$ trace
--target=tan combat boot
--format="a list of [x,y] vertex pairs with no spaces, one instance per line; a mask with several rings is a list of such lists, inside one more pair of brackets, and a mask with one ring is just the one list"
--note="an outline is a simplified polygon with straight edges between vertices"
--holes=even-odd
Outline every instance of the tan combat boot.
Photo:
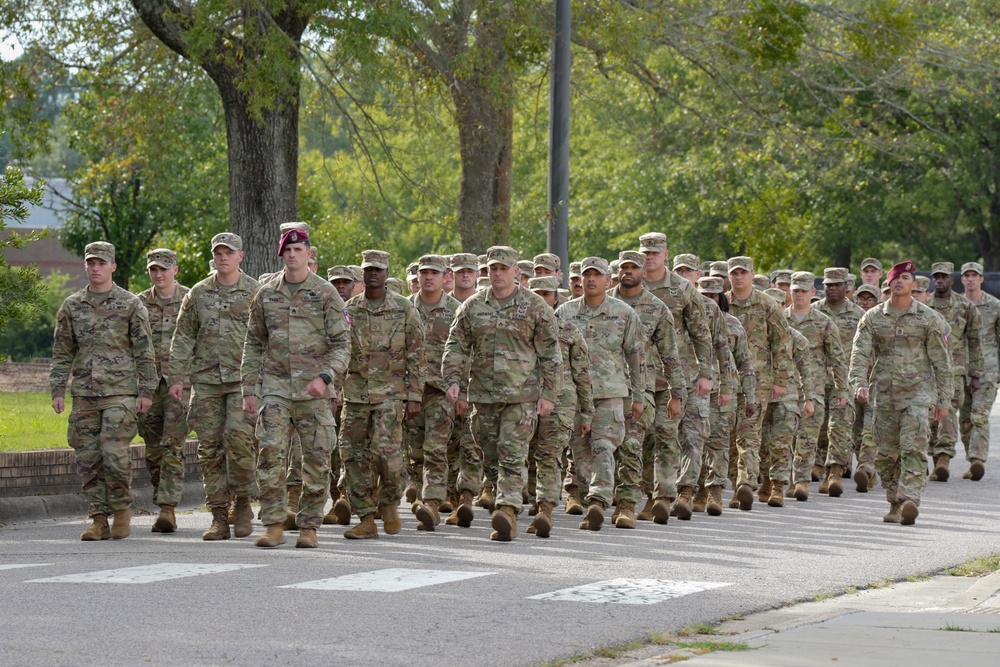
[[628,501],[620,500],[618,504],[617,511],[618,515],[614,522],[615,527],[622,529],[634,529],[636,525],[635,507],[635,503]]
[[176,531],[177,527],[174,505],[160,505],[160,509],[158,517],[154,523],[151,532],[158,533],[172,533]]
[[824,494],[828,494],[829,490],[830,478],[830,472],[829,468],[825,468],[823,477],[821,475],[822,482],[818,490],[819,493]]
[[693,512],[705,512],[708,501],[708,490],[706,486],[700,486],[693,499]]
[[682,486],[679,490],[679,494],[674,506],[674,515],[680,520],[690,520],[693,510],[693,501],[694,489],[690,486]]
[[550,502],[543,502],[539,504],[539,510],[532,524],[526,529],[526,533],[533,534],[541,538],[546,538],[550,536],[553,521],[552,514],[555,504]]
[[419,499],[420,491],[416,484],[411,481],[407,486],[405,490],[405,496],[407,503],[413,504]]
[[914,501],[910,500],[905,500],[900,507],[900,525],[913,525],[918,517],[919,513],[918,507]]
[[931,481],[947,482],[950,476],[949,466],[951,457],[946,454],[940,454],[934,458],[934,462],[935,466],[930,478]]
[[734,497],[738,504],[738,508],[743,511],[748,511],[752,510],[754,493],[751,487],[747,484],[743,484],[738,487]]
[[420,503],[415,514],[418,521],[417,529],[430,532],[435,531],[436,525],[440,524],[440,512],[439,514],[440,501],[436,500],[427,500]]
[[654,516],[652,510],[655,501],[652,496],[648,496],[641,511],[637,515],[637,520],[648,521],[652,521]]
[[481,490],[477,503],[478,506],[491,512],[495,511],[495,498],[493,494],[493,490],[489,485],[484,485]]
[[290,531],[297,530],[296,519],[299,501],[302,493],[302,485],[289,485],[287,488],[287,494],[286,517],[283,526],[284,529]]
[[567,494],[565,509],[565,513],[571,515],[581,515],[585,512],[579,496],[579,489],[576,485],[566,488]]
[[820,465],[816,464],[812,467],[811,476],[811,482],[817,482],[823,479],[825,472],[825,467]]
[[897,502],[892,502],[890,505],[890,509],[888,513],[883,516],[883,522],[890,523],[901,523],[901,503]]
[[670,512],[670,498],[660,497],[655,500],[652,507],[653,522],[660,525],[664,525],[668,523]]
[[382,505],[379,507],[383,524],[383,529],[386,534],[393,535],[399,533],[401,529],[401,521],[399,517],[396,505],[392,504]]
[[772,481],[771,486],[770,495],[767,501],[768,506],[778,508],[783,507],[784,493],[784,488],[785,482],[779,481]]
[[91,518],[92,522],[90,526],[81,535],[81,541],[99,541],[111,539],[111,532],[108,522],[108,518],[105,514],[96,515]]
[[509,542],[516,537],[517,532],[516,511],[514,507],[506,505],[497,508],[491,515],[491,523],[493,530],[490,534],[489,538],[493,541]]
[[970,462],[970,469],[963,474],[963,479],[969,479],[973,481],[978,481],[982,479],[985,473],[985,466],[983,461],[979,459],[972,459]]
[[236,519],[233,525],[233,531],[236,538],[250,536],[253,532],[252,521],[254,514],[251,505],[249,497],[238,497],[235,506],[234,511]]
[[870,482],[868,473],[859,468],[856,470],[853,478],[856,484],[856,491],[860,493],[867,493],[870,487]]
[[604,521],[604,514],[605,506],[603,502],[595,500],[588,505],[586,517],[579,525],[579,528],[594,531],[599,531]]
[[458,506],[457,495],[454,491],[448,491],[445,501],[442,501],[438,509],[442,513],[450,513]]
[[453,511],[445,520],[445,525],[457,525],[461,527],[470,527],[474,516],[473,505],[473,495],[471,491],[463,490],[460,494],[457,507]]
[[113,523],[111,529],[111,538],[115,540],[125,539],[129,536],[131,531],[130,527],[130,523],[132,515],[131,509],[127,509],[114,511],[113,516]]
[[362,518],[361,522],[356,526],[344,532],[344,537],[348,539],[373,539],[378,538],[378,531],[373,514],[368,514]]
[[759,502],[766,503],[770,499],[772,482],[768,477],[764,477],[762,482],[757,491],[757,497]]
[[318,547],[317,532],[316,528],[300,528],[299,535],[295,545],[296,548],[314,548]]
[[709,499],[706,505],[706,511],[709,516],[720,516],[722,513],[722,485],[712,485],[708,490]]
[[266,531],[256,542],[256,547],[271,548],[287,543],[284,534],[284,528],[283,523],[277,523],[266,526]]
[[808,500],[809,492],[808,482],[803,481],[799,481],[795,483],[794,490],[794,496],[797,501],[803,502]]
[[842,478],[844,470],[843,466],[838,464],[834,464],[829,467],[828,484],[828,496],[834,498],[839,497],[843,494],[844,487]]
[[217,541],[229,539],[231,535],[228,520],[228,510],[224,507],[212,508],[213,521],[210,527],[202,536],[203,541]]
[[350,525],[352,514],[350,504],[347,498],[341,495],[334,504],[331,510],[334,515],[337,524],[346,526]]

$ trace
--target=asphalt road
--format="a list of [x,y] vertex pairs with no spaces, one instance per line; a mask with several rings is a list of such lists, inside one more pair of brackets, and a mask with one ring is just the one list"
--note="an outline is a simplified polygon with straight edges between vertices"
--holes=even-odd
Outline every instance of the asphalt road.
[[[488,514],[478,509],[472,528],[442,527],[435,533],[416,532],[416,519],[406,510],[401,534],[358,542],[342,539],[343,527],[323,527],[318,550],[294,549],[294,533],[286,546],[271,550],[255,549],[254,537],[212,543],[199,540],[211,519],[205,511],[181,515],[178,534],[150,534],[153,515],[134,518],[132,537],[123,541],[79,542],[84,520],[15,524],[0,530],[0,665],[270,664],[278,661],[299,665],[535,665],[703,622],[710,623],[881,580],[933,572],[968,559],[1000,552],[1000,470],[988,464],[987,477],[978,484],[959,479],[967,464],[958,459],[949,483],[928,483],[916,527],[883,524],[884,491],[857,494],[850,483],[844,497],[832,500],[813,491],[807,503],[788,502],[782,510],[756,504],[750,513],[726,509],[718,519],[700,513],[687,523],[671,519],[666,527],[642,522],[635,531],[618,530],[608,524],[599,533],[577,530],[578,518],[557,512],[552,538],[543,540],[522,533],[529,519],[522,513],[517,540],[507,544],[490,543]],[[991,417],[994,434],[1000,433],[1000,408]]]

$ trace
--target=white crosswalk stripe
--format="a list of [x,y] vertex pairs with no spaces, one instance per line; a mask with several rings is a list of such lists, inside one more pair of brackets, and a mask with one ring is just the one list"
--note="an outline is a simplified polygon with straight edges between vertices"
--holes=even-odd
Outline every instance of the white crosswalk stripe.
[[531,600],[543,600],[641,605],[652,604],[694,593],[732,585],[729,583],[617,578],[527,597]]
[[48,563],[31,563],[29,564],[0,564],[0,570],[9,570],[25,568],[36,567],[41,567],[51,565]]
[[448,583],[495,574],[491,572],[470,572],[391,568],[387,569],[359,573],[332,578],[282,586],[278,588],[354,591],[385,592],[395,592],[439,584]]
[[24,583],[109,583],[142,584],[188,577],[227,572],[244,569],[266,567],[266,565],[228,564],[161,563],[149,565],[60,576],[31,580]]

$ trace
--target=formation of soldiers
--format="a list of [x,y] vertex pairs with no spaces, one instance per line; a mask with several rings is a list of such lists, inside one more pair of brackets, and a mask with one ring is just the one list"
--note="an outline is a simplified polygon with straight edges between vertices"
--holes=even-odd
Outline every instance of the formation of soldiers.
[[298,531],[297,547],[315,547],[322,524],[345,525],[350,540],[400,532],[399,506],[404,497],[423,531],[472,525],[475,505],[490,511],[491,540],[511,541],[524,508],[533,520],[524,532],[549,538],[556,507],[583,517],[579,528],[597,532],[608,518],[617,529],[723,513],[723,488],[733,488],[728,508],[750,511],[756,501],[780,509],[787,498],[807,502],[813,482],[820,493],[839,498],[848,479],[864,494],[880,479],[889,505],[884,522],[914,524],[926,481],[948,482],[960,432],[969,466],[962,478],[982,480],[989,447],[988,417],[997,392],[1000,301],[983,291],[983,267],[973,261],[960,267],[965,296],[952,292],[953,264],[934,263],[929,281],[909,262],[896,263],[885,275],[877,258],[860,263],[861,285],[846,267],[825,268],[820,293],[813,273],[787,270],[758,273],[750,256],[703,262],[689,253],[670,257],[665,234],[647,233],[613,261],[591,256],[569,265],[569,290],[562,290],[561,260],[548,252],[523,261],[512,247],[494,246],[485,254],[425,255],[407,268],[407,283],[389,277],[390,254],[366,250],[358,266],[335,266],[321,279],[306,223],[285,223],[281,229],[282,271],[253,279],[240,269],[244,244],[234,233],[217,234],[211,241],[211,273],[190,289],[176,283],[177,254],[157,248],[146,255],[152,287],[136,296],[114,285],[115,248],[101,241],[86,247],[88,287],[68,297],[58,313],[50,381],[54,410],[62,413],[67,384],[73,393],[68,442],[76,450],[91,521],[82,540],[122,539],[131,533],[129,442],[140,432],[159,512],[152,532],[174,533],[183,477],[182,445],[190,427],[195,432],[212,522],[202,538],[212,542],[254,533],[252,499],[260,498],[261,548],[285,544],[285,531]]

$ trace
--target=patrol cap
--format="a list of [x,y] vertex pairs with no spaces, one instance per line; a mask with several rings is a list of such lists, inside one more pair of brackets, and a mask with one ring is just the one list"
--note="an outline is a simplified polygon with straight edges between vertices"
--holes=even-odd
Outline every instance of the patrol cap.
[[341,265],[337,265],[328,269],[327,274],[327,280],[332,281],[338,279],[355,281],[355,277],[349,266]]
[[615,259],[617,260],[612,260],[609,264],[609,269],[611,274],[617,274],[619,269],[620,264],[619,260]]
[[[916,276],[916,284],[913,291],[921,292],[925,292],[929,290],[930,285],[930,281],[928,277],[924,276]],[[886,283],[886,288],[888,287]]]
[[784,290],[774,287],[763,290],[764,294],[770,297],[776,301],[780,304],[784,304],[788,296]]
[[736,269],[742,269],[746,271],[754,271],[754,263],[752,258],[747,256],[738,256],[727,259],[727,273],[731,273]]
[[878,269],[876,270],[882,271],[883,267],[881,263],[878,259],[869,257],[862,260],[861,264],[860,269],[863,270],[868,267],[872,267]]
[[536,267],[541,266],[555,272],[560,270],[561,265],[561,261],[559,256],[552,253],[543,253],[533,257],[533,266]]
[[728,277],[728,266],[726,261],[711,261],[711,267],[709,271],[709,275],[723,278]]
[[581,262],[571,262],[569,266],[569,277],[582,277],[581,268]]
[[534,267],[534,263],[530,260],[518,260],[517,263],[518,268],[522,274],[525,274],[530,276],[533,275]]
[[604,275],[610,275],[611,271],[609,264],[604,258],[591,256],[586,258],[581,261],[581,274],[585,273],[586,270],[593,269]]
[[418,262],[411,262],[406,269],[406,274],[408,278],[415,277],[418,272]]
[[287,245],[297,243],[309,243],[309,236],[307,232],[297,228],[293,228],[283,232],[279,244],[278,255],[281,256]]
[[823,284],[837,284],[847,282],[848,271],[846,268],[840,267],[829,267],[824,269],[824,275]]
[[754,275],[752,280],[752,284],[756,287],[760,288],[761,290],[765,290],[769,288],[770,282],[766,275]]
[[630,263],[635,265],[640,268],[644,268],[646,258],[644,254],[637,251],[628,250],[622,252],[619,254],[618,263],[619,268],[626,263]]
[[711,267],[712,262],[707,260],[701,262],[698,269],[703,275],[708,275]]
[[936,262],[932,264],[931,275],[942,274],[950,275],[954,273],[954,264],[951,262]]
[[858,276],[852,273],[848,273],[847,280],[848,282],[852,282],[856,283],[858,278]]
[[683,253],[675,256],[673,262],[673,269],[676,270],[679,268],[687,268],[695,271],[699,270],[700,259],[697,255],[688,253]]
[[381,269],[388,269],[389,259],[389,253],[384,251],[370,249],[362,252],[362,258],[361,269],[369,267],[373,267]]
[[[791,270],[783,269],[779,269],[775,271],[772,279],[775,284],[791,284],[794,279],[794,274]],[[806,273],[805,271],[800,273]]]
[[554,276],[546,276],[544,277],[534,277],[529,279],[529,289],[533,291],[558,291],[559,287],[559,280]]
[[722,293],[723,289],[723,280],[721,277],[713,276],[704,276],[698,279],[697,287],[700,293],[709,294]]
[[639,237],[640,247],[639,252],[666,252],[667,248],[667,238],[665,234],[658,232],[650,232]]
[[791,290],[811,291],[815,286],[815,276],[812,272],[800,271],[791,274],[790,278]]
[[487,268],[487,254],[477,255],[478,266],[478,270],[483,270],[481,269]]
[[980,263],[976,262],[968,262],[963,264],[961,268],[961,274],[965,274],[967,272],[972,271],[982,276],[984,275],[984,271],[983,267]]
[[479,269],[479,263],[475,254],[467,253],[456,253],[451,256],[450,263],[451,268],[455,271],[466,269],[470,269],[476,271]]
[[281,223],[279,228],[282,235],[291,230],[305,231],[308,234],[310,230],[309,224],[305,222],[288,222],[284,223]]
[[[915,263],[908,261],[898,263],[891,268],[887,276],[886,281],[887,285],[903,273],[909,273],[916,277],[916,268]],[[948,264],[952,269],[954,268],[949,262]],[[948,271],[949,275],[952,271]]]
[[214,236],[211,240],[211,248],[213,252],[215,248],[221,245],[229,248],[237,252],[242,251],[242,239],[236,234],[229,232],[224,232]]
[[427,269],[437,271],[445,274],[448,264],[445,256],[429,254],[420,257],[417,263],[417,271]]
[[363,279],[363,269],[358,265],[348,265],[348,267],[351,271],[354,277],[355,282],[362,281]]
[[387,290],[396,293],[394,294],[402,295],[405,287],[405,283],[399,279],[394,277],[390,277],[386,279],[385,285]]
[[93,258],[101,259],[110,263],[114,263],[116,250],[114,245],[108,242],[93,242],[85,245],[85,260]]
[[482,289],[489,288],[491,283],[489,277],[481,276],[477,280],[476,288],[480,290]]
[[870,284],[861,284],[858,288],[855,294],[855,300],[861,293],[867,293],[873,296],[874,298],[879,299],[880,295],[878,288]]
[[492,246],[487,250],[486,259],[486,266],[493,264],[498,263],[508,267],[515,266],[518,262],[518,252],[514,249],[508,246]]
[[169,269],[177,266],[177,258],[176,253],[172,250],[164,248],[159,248],[149,251],[146,256],[147,258],[147,269],[153,266],[157,266],[165,269]]
[[882,282],[881,288],[882,293],[886,293],[890,291],[889,283],[887,280]]

